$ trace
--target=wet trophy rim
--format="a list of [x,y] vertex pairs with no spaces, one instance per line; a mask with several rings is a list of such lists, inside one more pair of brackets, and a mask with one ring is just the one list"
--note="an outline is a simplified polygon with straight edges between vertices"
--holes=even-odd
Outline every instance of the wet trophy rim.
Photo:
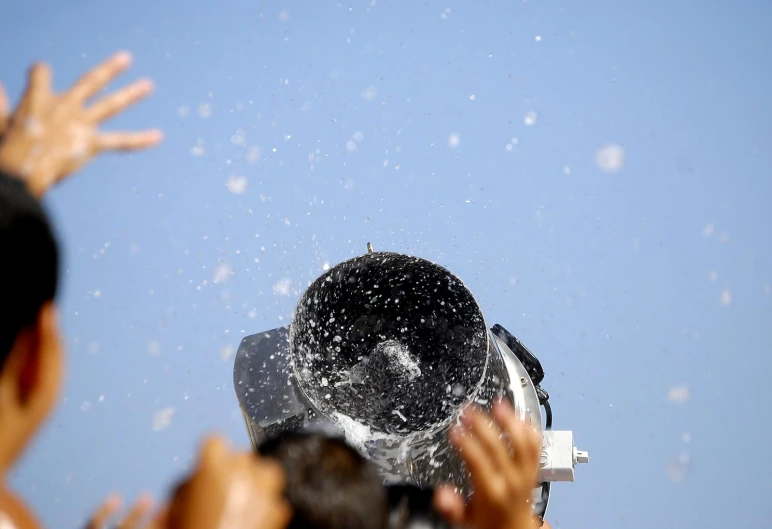
[[424,258],[408,254],[388,251],[374,251],[371,243],[367,243],[367,253],[340,262],[318,276],[314,281],[309,284],[299,299],[292,316],[288,336],[291,371],[297,382],[296,386],[301,392],[304,398],[314,409],[318,413],[340,427],[338,421],[324,410],[309,393],[302,381],[293,348],[294,337],[297,330],[296,321],[298,313],[306,301],[308,293],[317,285],[343,266],[366,259],[371,259],[395,257],[408,258],[412,260],[429,266],[449,275],[461,285],[474,303],[478,313],[481,317],[485,338],[485,358],[481,368],[480,376],[476,382],[473,389],[464,400],[463,404],[454,412],[441,421],[432,424],[427,428],[405,435],[383,431],[373,425],[361,422],[351,416],[350,419],[369,428],[371,432],[377,434],[378,438],[391,439],[396,439],[419,434],[434,433],[445,429],[456,420],[463,409],[464,405],[475,401],[486,380],[488,373],[490,359],[491,335],[483,312],[476,298],[461,278],[443,266]]

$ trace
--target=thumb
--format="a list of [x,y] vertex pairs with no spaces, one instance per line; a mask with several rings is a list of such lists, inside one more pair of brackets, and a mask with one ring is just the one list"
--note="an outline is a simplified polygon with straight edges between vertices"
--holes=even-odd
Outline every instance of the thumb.
[[446,485],[441,485],[435,492],[433,500],[435,509],[449,522],[454,525],[463,525],[466,519],[466,507],[464,498],[460,494],[456,492],[452,486]]

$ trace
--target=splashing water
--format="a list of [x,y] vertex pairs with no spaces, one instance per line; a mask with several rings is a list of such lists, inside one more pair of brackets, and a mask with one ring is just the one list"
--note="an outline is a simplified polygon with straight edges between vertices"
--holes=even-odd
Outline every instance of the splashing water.
[[691,391],[687,386],[683,385],[679,385],[670,388],[668,392],[668,399],[672,402],[682,404],[689,400],[691,396]]
[[616,144],[610,144],[604,146],[597,150],[595,157],[595,160],[598,167],[605,172],[612,173],[620,171],[625,164],[625,160],[626,156],[624,148]]
[[287,296],[291,293],[292,281],[290,278],[283,278],[273,285],[273,294],[280,296]]
[[396,340],[391,339],[378,343],[370,356],[366,365],[370,370],[389,373],[396,378],[400,380],[412,381],[421,376],[421,371],[418,361],[411,353],[408,347],[404,344]]
[[350,444],[367,458],[379,467],[382,476],[386,482],[403,482],[406,475],[410,475],[410,461],[426,460],[431,467],[438,468],[442,465],[441,458],[447,450],[447,445],[441,448],[436,439],[444,439],[444,434],[437,435],[436,431],[417,432],[407,435],[388,434],[372,430],[369,426],[339,412],[334,412],[331,417],[346,440]]
[[168,427],[171,423],[171,421],[176,411],[176,409],[172,407],[168,407],[159,410],[154,413],[152,421],[152,426],[154,431],[160,431]]

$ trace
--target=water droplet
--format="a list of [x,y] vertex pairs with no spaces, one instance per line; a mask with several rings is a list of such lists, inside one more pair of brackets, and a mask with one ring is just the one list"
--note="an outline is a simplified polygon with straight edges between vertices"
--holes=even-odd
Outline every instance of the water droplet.
[[155,356],[161,354],[161,346],[159,342],[155,340],[151,340],[148,344],[147,348],[148,354]]
[[678,385],[670,388],[668,392],[668,398],[671,402],[678,403],[684,403],[690,399],[691,395],[690,389],[684,385]]
[[226,181],[226,186],[229,191],[235,194],[243,194],[246,190],[248,181],[246,177],[242,176],[232,176]]
[[205,153],[205,144],[203,139],[198,139],[196,143],[190,150],[191,155],[199,157]]
[[273,286],[273,294],[281,296],[288,296],[290,293],[292,284],[292,280],[289,278],[283,278],[276,282]]
[[214,283],[223,283],[229,280],[233,276],[234,272],[232,268],[229,264],[225,263],[219,263],[215,269],[213,280]]
[[209,103],[202,103],[197,106],[197,111],[200,117],[204,119],[207,119],[211,117],[213,112],[212,109],[212,105]]
[[731,292],[727,289],[725,289],[721,294],[721,304],[725,306],[727,306],[731,305],[732,301],[732,296]]
[[251,146],[248,150],[245,156],[247,161],[252,164],[259,162],[261,158],[262,152],[261,148],[257,146]]
[[245,146],[246,144],[246,139],[244,131],[240,130],[239,130],[231,136],[231,141],[234,145],[241,146]]
[[222,347],[219,352],[221,359],[226,360],[230,360],[235,354],[235,348],[229,344]]
[[155,412],[152,419],[152,427],[154,431],[161,431],[169,426],[174,415],[176,410],[172,407],[166,407]]
[[361,93],[361,97],[366,101],[370,102],[376,99],[377,95],[377,88],[371,85],[364,89]]
[[601,170],[611,173],[616,172],[622,169],[625,163],[625,149],[616,144],[610,144],[601,147],[598,150],[595,157],[596,163]]

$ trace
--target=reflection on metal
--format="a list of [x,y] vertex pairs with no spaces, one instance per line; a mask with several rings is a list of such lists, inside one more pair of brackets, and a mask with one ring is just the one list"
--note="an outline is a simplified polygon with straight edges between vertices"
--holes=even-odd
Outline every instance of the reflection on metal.
[[[488,410],[497,396],[510,399],[521,418],[541,427],[543,421],[541,409],[544,405],[547,431],[552,427],[547,393],[540,386],[544,373],[536,357],[500,325],[488,329],[476,300],[460,279],[444,268],[423,259],[389,252],[374,252],[369,242],[368,253],[340,264],[323,274],[302,294],[290,326],[244,337],[235,359],[234,384],[253,446],[277,432],[321,425],[334,426],[378,465],[386,482],[410,481],[426,487],[450,482],[469,492],[467,472],[449,443],[447,434],[465,403],[474,402]],[[541,464],[543,481],[573,481],[575,463],[588,461],[587,453],[574,449],[572,432],[546,432]],[[550,486],[544,485],[534,507],[543,515]]]

